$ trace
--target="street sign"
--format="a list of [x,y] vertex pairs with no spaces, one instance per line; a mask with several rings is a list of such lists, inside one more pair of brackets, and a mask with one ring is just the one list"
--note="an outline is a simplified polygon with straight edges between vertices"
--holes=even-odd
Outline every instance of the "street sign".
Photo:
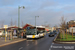
[[5,31],[5,41],[6,43],[7,32],[6,33],[6,28],[8,28],[8,25],[4,25]]
[[8,25],[4,25],[4,28],[8,28]]
[[23,30],[26,31],[26,29]]
[[5,35],[7,38],[7,31]]

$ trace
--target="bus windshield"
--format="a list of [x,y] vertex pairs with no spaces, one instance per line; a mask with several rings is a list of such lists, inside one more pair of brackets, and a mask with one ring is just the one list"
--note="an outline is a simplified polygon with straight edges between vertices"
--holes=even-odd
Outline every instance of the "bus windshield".
[[34,29],[30,29],[26,31],[26,35],[36,35],[36,33]]

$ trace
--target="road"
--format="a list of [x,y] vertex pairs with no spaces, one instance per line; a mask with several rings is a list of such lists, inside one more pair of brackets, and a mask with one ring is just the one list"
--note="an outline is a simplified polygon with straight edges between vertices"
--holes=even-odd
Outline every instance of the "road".
[[53,37],[48,37],[48,33],[45,37],[38,39],[36,39],[32,40],[34,39],[29,39],[24,41],[13,44],[2,47],[0,47],[0,50],[75,50],[75,44],[59,44],[53,43],[53,41],[56,36],[56,35]]
[[50,46],[49,50],[75,50],[75,44],[62,44],[54,43],[52,42]]
[[45,34],[45,37],[38,39],[36,39],[32,40],[34,39],[30,39],[17,43],[5,46],[0,48],[0,50],[49,50],[49,49],[51,45],[53,40],[54,40],[55,36],[53,37],[48,37],[48,33],[46,36]]

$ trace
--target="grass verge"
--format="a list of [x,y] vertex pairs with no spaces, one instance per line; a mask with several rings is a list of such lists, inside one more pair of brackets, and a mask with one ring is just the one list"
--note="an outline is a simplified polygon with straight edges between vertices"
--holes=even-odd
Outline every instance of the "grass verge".
[[67,37],[65,32],[64,34],[60,33],[57,38],[56,41],[75,41],[75,35],[73,35],[73,39],[71,34],[67,34]]

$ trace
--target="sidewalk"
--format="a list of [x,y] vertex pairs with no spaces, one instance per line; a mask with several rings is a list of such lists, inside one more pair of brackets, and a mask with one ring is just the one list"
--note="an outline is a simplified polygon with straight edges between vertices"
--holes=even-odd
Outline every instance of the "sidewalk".
[[3,37],[4,38],[0,38],[0,47],[5,46],[11,44],[13,44],[19,42],[26,40],[27,39],[16,38],[18,39],[8,40],[8,38],[7,38],[5,43],[5,38]]

